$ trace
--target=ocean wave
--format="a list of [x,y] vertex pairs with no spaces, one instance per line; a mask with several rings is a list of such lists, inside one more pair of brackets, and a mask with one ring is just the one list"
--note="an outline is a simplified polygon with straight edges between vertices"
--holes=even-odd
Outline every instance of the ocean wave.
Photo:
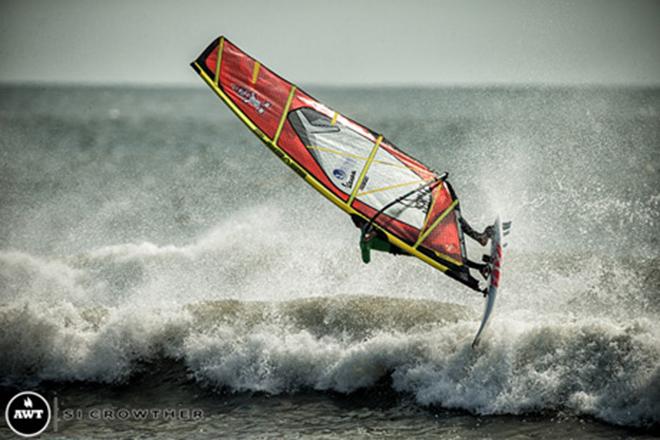
[[[480,318],[483,298],[456,288],[452,282],[406,258],[381,258],[357,270],[358,254],[345,251],[355,244],[347,234],[339,234],[343,241],[311,241],[294,233],[281,211],[266,205],[245,210],[226,220],[187,244],[158,244],[145,241],[100,246],[77,254],[41,256],[18,250],[0,250],[0,376],[4,384],[15,386],[37,382],[86,382],[103,386],[130,383],[146,370],[173,360],[186,367],[179,373],[205,387],[226,392],[294,393],[307,390],[347,393],[378,386],[386,379],[393,392],[409,395],[421,405],[463,409],[477,414],[519,414],[542,411],[567,411],[626,426],[648,426],[660,423],[660,329],[655,318],[660,310],[657,258],[616,258],[596,254],[522,253],[514,249],[507,253],[504,291],[487,337],[476,351],[470,346]],[[183,378],[164,375],[165,382]],[[260,235],[249,233],[260,226]]]
[[463,409],[478,414],[518,414],[542,411],[570,411],[580,415],[589,415],[614,424],[642,426],[660,423],[660,327],[653,321],[641,317],[623,324],[600,318],[555,324],[533,323],[512,318],[495,320],[484,343],[475,351],[470,346],[480,313],[468,307],[425,300],[360,296],[336,296],[276,302],[226,300],[193,303],[178,307],[131,306],[80,308],[63,301],[47,307],[23,306],[0,307],[0,349],[3,353],[0,373],[5,383],[18,384],[28,381],[83,381],[104,384],[129,382],[147,367],[172,358],[184,363],[188,374],[203,386],[235,392],[293,393],[309,389],[347,393],[374,386],[388,376],[395,391],[413,396],[419,404]]

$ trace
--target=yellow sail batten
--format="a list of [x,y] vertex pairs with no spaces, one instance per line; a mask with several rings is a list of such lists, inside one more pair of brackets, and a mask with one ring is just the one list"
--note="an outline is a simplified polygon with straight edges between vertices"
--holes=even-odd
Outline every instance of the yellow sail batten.
[[377,139],[374,146],[371,151],[366,162],[354,187],[351,193],[348,203],[349,205],[353,205],[352,204],[373,161],[383,139],[383,135],[379,135]]
[[421,244],[440,223],[458,204],[458,200],[454,200],[454,202],[438,216],[438,218],[432,223],[430,227],[423,232],[419,237],[417,241],[412,248],[416,249]]
[[256,83],[259,73],[261,65],[261,63],[260,62],[255,60],[254,63],[253,69],[251,82],[253,85],[256,84]]
[[357,197],[361,197],[366,195],[390,190],[404,187],[409,186],[416,184],[420,184],[425,183],[431,180],[417,180],[415,181],[405,182],[397,184],[390,185],[385,187],[378,188],[371,190],[363,192],[357,194]]
[[[321,151],[330,153],[345,157],[366,161],[369,158],[366,156],[362,156],[358,154],[350,153],[331,148],[311,145],[310,146],[306,146],[306,148],[313,150]],[[404,169],[411,169],[403,165],[394,163],[381,160],[374,159],[373,163],[376,163],[388,166]]]
[[288,114],[288,112],[296,90],[296,86],[292,85],[289,94],[282,114],[280,119],[276,133],[273,139],[273,143],[277,144],[283,128],[284,123]]
[[220,73],[221,63],[224,46],[224,37],[220,37],[218,46],[218,50],[216,63],[215,76],[215,83],[219,85],[220,79]]

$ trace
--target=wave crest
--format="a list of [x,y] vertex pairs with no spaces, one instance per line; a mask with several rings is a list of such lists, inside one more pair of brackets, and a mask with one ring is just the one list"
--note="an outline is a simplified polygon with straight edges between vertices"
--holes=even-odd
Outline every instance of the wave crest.
[[101,307],[80,309],[64,302],[47,309],[4,307],[0,309],[0,348],[4,354],[0,375],[13,383],[34,379],[55,381],[128,382],[148,365],[174,358],[184,363],[192,377],[202,385],[230,391],[260,391],[277,394],[309,389],[347,393],[373,386],[389,375],[394,391],[412,395],[421,404],[463,409],[479,414],[517,414],[540,411],[569,410],[621,425],[647,425],[660,423],[660,337],[657,325],[643,317],[622,326],[600,319],[559,325],[534,325],[514,319],[495,321],[489,339],[476,351],[469,346],[477,323],[477,313],[468,308],[431,301],[374,297],[336,297],[274,302],[228,300],[196,303],[174,308]]

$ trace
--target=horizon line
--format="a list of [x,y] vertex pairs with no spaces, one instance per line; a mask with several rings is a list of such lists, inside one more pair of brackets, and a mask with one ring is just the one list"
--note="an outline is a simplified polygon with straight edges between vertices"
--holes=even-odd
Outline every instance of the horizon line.
[[[617,88],[656,89],[660,88],[660,81],[655,83],[649,82],[636,82],[632,83],[614,82],[581,82],[535,81],[525,82],[517,81],[512,82],[496,81],[492,82],[434,82],[418,83],[408,82],[342,83],[297,83],[304,89],[321,88],[344,89],[417,89],[452,88],[516,88],[520,89],[529,88]],[[172,81],[157,82],[123,81],[110,82],[102,81],[67,81],[55,80],[51,81],[31,80],[21,81],[0,79],[0,87],[55,87],[122,88],[186,89],[203,88],[203,83]]]

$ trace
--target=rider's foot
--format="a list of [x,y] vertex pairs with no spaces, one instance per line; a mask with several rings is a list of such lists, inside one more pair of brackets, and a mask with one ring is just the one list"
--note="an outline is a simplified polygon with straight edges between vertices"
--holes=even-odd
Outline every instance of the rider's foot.
[[488,226],[483,232],[479,234],[477,241],[483,246],[485,246],[492,237],[493,235],[493,230],[494,232],[493,226]]
[[481,275],[482,275],[484,279],[488,279],[489,276],[491,272],[490,266],[486,264],[479,268],[479,271]]

